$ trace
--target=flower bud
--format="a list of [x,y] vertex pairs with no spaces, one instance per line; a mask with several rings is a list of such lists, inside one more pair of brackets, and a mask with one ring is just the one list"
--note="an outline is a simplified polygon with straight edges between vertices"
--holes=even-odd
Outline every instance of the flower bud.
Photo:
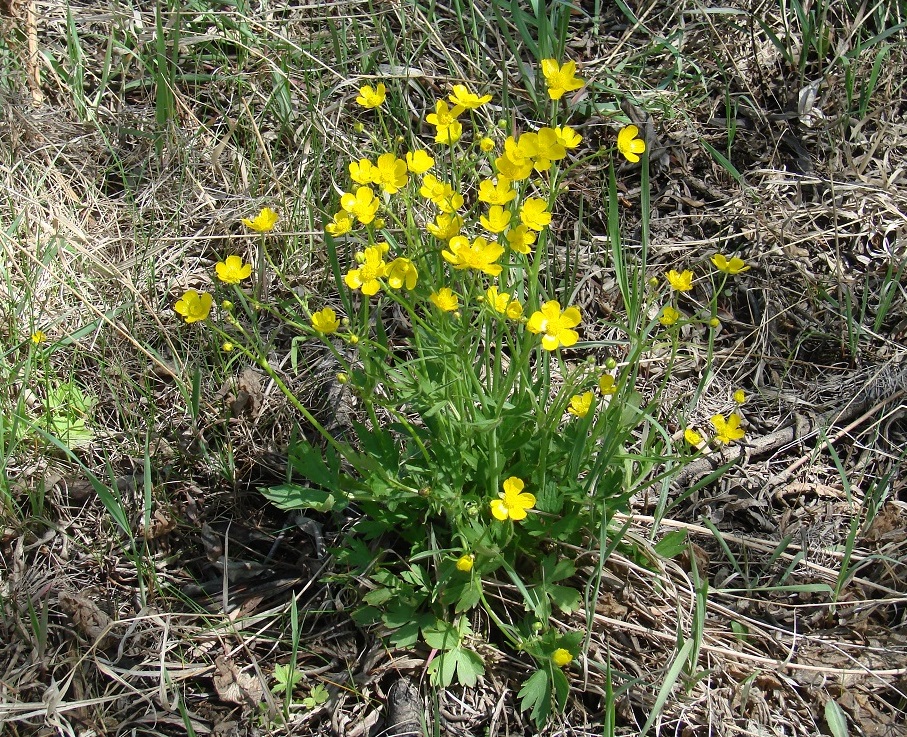
[[222,301],[221,306],[224,310],[228,311],[232,309],[234,305],[233,304],[230,300],[224,300]]
[[544,626],[541,622],[537,621],[533,623],[532,628],[535,633],[539,633],[543,630]]
[[221,349],[225,352],[229,352],[233,351],[235,345],[231,342],[227,341],[222,344]]
[[608,357],[605,362],[605,367],[609,370],[614,370],[617,366],[617,361],[612,357]]
[[716,317],[712,317],[709,322],[709,326],[714,329],[717,329],[721,324],[720,320]]
[[360,133],[364,132],[365,128],[364,124],[362,122],[358,122],[354,124],[353,128],[356,133]]
[[377,218],[373,221],[375,229],[382,229],[386,226],[386,222],[384,218]]
[[357,345],[359,341],[359,337],[358,336],[354,334],[350,334],[348,338],[349,343],[352,345]]
[[336,375],[337,382],[342,385],[347,384],[349,379],[346,373],[341,372]]

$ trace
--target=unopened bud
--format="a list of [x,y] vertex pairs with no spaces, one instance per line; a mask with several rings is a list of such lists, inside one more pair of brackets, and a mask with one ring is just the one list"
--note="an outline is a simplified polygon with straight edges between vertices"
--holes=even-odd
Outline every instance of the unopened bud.
[[348,384],[348,374],[341,372],[336,375],[337,382],[342,385]]
[[605,362],[605,367],[609,370],[614,370],[617,366],[617,361],[612,357],[608,357]]

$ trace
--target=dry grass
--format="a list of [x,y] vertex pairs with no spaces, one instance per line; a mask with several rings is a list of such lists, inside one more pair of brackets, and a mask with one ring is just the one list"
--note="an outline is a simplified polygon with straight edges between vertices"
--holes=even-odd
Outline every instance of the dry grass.
[[[518,63],[488,3],[429,10],[397,3],[288,5],[252,11],[206,4],[161,18],[171,43],[156,50],[154,12],[89,3],[24,2],[0,18],[0,188],[7,206],[0,215],[3,413],[61,381],[75,381],[96,401],[90,418],[96,436],[77,458],[118,492],[132,534],[119,531],[75,460],[32,440],[5,447],[0,576],[0,723],[8,734],[377,734],[384,726],[386,691],[403,673],[421,679],[429,653],[388,651],[377,635],[350,622],[354,593],[332,582],[320,535],[330,544],[347,520],[323,518],[324,530],[265,506],[255,487],[279,477],[294,415],[271,384],[224,357],[200,332],[184,329],[169,308],[184,288],[203,286],[210,266],[229,250],[256,262],[261,246],[238,222],[266,203],[282,212],[280,245],[268,252],[289,280],[262,285],[268,295],[329,291],[320,228],[337,172],[361,143],[352,130],[350,98],[365,73],[392,77],[410,107],[402,126],[418,125],[428,100],[460,78],[494,90],[506,79],[526,126],[534,118]],[[576,14],[567,50],[601,91],[580,101],[582,132],[591,146],[612,133],[622,107],[652,127],[651,273],[703,264],[716,252],[738,251],[754,268],[726,288],[711,362],[706,361],[709,331],[687,328],[688,346],[669,371],[678,411],[695,405],[694,425],[732,408],[731,391],[745,388],[749,443],[721,479],[706,478],[712,466],[695,468],[657,498],[637,498],[629,531],[643,552],[664,532],[684,528],[696,546],[693,559],[636,559],[624,548],[611,557],[585,608],[562,626],[588,629],[588,658],[571,671],[575,688],[568,710],[545,734],[601,734],[608,687],[602,664],[610,663],[616,695],[615,733],[638,733],[684,640],[694,641],[699,658],[665,701],[661,734],[811,735],[828,732],[826,704],[837,702],[855,734],[902,735],[907,705],[907,494],[901,474],[905,448],[907,201],[903,30],[867,43],[904,20],[887,6],[813,5],[831,42],[826,55],[817,54],[802,26],[772,3],[717,8],[653,2],[637,8],[637,24],[610,6],[596,22]],[[589,337],[612,338],[605,322],[620,301],[604,243],[603,172],[593,163],[575,174],[557,224],[559,245],[576,248],[576,293],[590,319]],[[449,735],[534,733],[514,704],[525,664],[487,641],[478,645],[490,667],[479,688],[424,695],[434,730]],[[335,370],[326,357],[309,354],[296,374],[290,368],[290,334],[264,323],[273,362],[319,415],[330,418],[343,400],[321,390]],[[326,704],[286,709],[271,691],[275,665],[290,662],[294,607],[304,694],[320,682],[331,694]],[[639,242],[638,173],[622,170],[624,232],[631,248]],[[181,64],[168,103],[155,93],[156,65],[177,47]],[[49,334],[48,360],[23,374],[30,333],[39,328]],[[663,356],[652,355],[644,378],[656,386],[667,369]],[[860,94],[881,48],[887,48],[861,112]],[[788,45],[794,64],[754,19],[759,18]],[[726,155],[732,129],[732,172],[702,144]],[[706,306],[709,285],[702,283],[692,297]]]

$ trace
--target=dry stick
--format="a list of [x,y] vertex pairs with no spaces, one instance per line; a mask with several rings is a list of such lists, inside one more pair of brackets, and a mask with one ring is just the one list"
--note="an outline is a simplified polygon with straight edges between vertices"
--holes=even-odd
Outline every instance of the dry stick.
[[28,3],[26,10],[27,62],[27,77],[34,105],[41,105],[44,101],[44,96],[41,90],[41,80],[39,62],[37,23],[37,18],[34,0]]
[[[760,455],[784,446],[797,438],[813,432],[820,426],[831,426],[840,421],[848,421],[857,414],[864,413],[831,438],[826,438],[816,449],[817,453],[822,448],[832,444],[875,413],[880,409],[907,394],[906,388],[866,409],[870,404],[870,399],[852,404],[843,410],[828,412],[812,422],[805,432],[800,432],[796,427],[785,427],[765,436],[758,438],[746,446],[735,446],[726,448],[719,452],[703,456],[689,464],[678,474],[673,483],[674,488],[683,488],[716,468],[722,463],[732,461],[740,457],[746,449],[748,456]],[[791,473],[809,460],[811,455],[807,454],[779,474],[770,478],[769,485],[775,486],[785,481]]]

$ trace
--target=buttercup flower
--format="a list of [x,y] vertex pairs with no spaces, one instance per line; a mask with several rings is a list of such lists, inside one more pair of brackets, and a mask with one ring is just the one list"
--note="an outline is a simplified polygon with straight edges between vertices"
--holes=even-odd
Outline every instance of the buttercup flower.
[[549,97],[554,100],[558,100],[567,92],[577,90],[583,86],[584,81],[575,76],[576,66],[575,61],[568,61],[561,65],[553,58],[541,60],[541,68],[547,84]]
[[498,276],[503,268],[494,262],[504,253],[504,248],[493,241],[489,241],[482,237],[477,237],[471,244],[465,236],[455,236],[449,241],[447,250],[442,251],[442,257],[458,270],[469,269],[480,271],[490,276]]
[[571,126],[558,126],[553,129],[557,140],[565,149],[573,149],[578,147],[582,140],[582,136],[577,133]]
[[479,141],[479,147],[481,151],[487,153],[493,150],[495,145],[494,140],[489,137],[482,137]]
[[458,296],[453,293],[451,289],[447,287],[443,287],[437,292],[430,294],[430,301],[441,310],[449,312],[453,312],[459,308],[459,303]]
[[426,229],[429,233],[440,240],[447,240],[459,234],[464,222],[463,218],[456,214],[446,214],[442,213],[437,216],[435,221],[427,224]]
[[357,188],[355,194],[349,193],[343,193],[340,203],[343,210],[353,215],[363,224],[369,224],[374,220],[378,209],[379,203],[370,187],[364,186]]
[[534,495],[523,491],[524,483],[521,479],[512,476],[503,482],[503,492],[499,494],[499,499],[493,500],[490,504],[492,515],[497,519],[503,521],[509,518],[515,521],[523,520],[527,515],[527,510],[532,508],[536,502]]
[[588,413],[592,406],[595,398],[593,392],[586,392],[581,395],[578,394],[571,397],[567,412],[580,418],[585,417]]
[[382,83],[378,83],[375,89],[368,85],[361,87],[359,91],[360,92],[355,101],[361,106],[368,109],[376,108],[383,104],[386,97],[386,86]]
[[618,134],[617,141],[617,147],[619,151],[626,159],[632,163],[637,163],[640,159],[639,154],[643,153],[646,149],[646,145],[644,140],[637,138],[639,131],[638,127],[634,125],[628,125],[621,130]]
[[665,326],[670,326],[675,324],[679,320],[681,316],[680,312],[670,305],[666,305],[662,310],[658,321]]
[[682,292],[690,291],[692,289],[693,271],[687,270],[680,273],[673,269],[666,273],[666,278],[672,288],[677,291]]
[[566,148],[558,142],[557,135],[554,130],[548,127],[543,127],[536,133],[531,132],[521,135],[517,144],[518,149],[523,156],[531,160],[535,170],[541,172],[549,170],[552,162],[563,159],[566,155]]
[[734,256],[730,259],[721,254],[717,254],[710,259],[718,270],[731,275],[736,275],[752,268],[747,265],[743,260],[736,256]]
[[258,232],[268,232],[273,229],[278,219],[277,213],[269,207],[264,207],[254,219],[243,218],[242,223],[247,227]]
[[542,346],[545,350],[554,351],[560,346],[569,347],[575,344],[578,340],[578,334],[574,329],[581,321],[581,315],[578,309],[572,306],[561,312],[560,304],[554,299],[544,304],[540,311],[534,312],[530,317],[526,326],[529,331],[535,334],[543,334],[542,341]]
[[511,219],[511,213],[499,205],[495,205],[490,208],[487,216],[484,215],[480,216],[480,222],[483,227],[491,233],[496,234],[503,232],[509,224]]
[[536,239],[536,234],[525,225],[520,224],[506,233],[505,237],[510,248],[515,251],[522,254],[529,254],[531,250],[530,246],[534,244]]
[[422,196],[430,200],[443,212],[448,213],[452,213],[463,206],[463,197],[459,193],[455,192],[450,184],[441,181],[431,174],[426,174],[423,179],[419,192]]
[[547,209],[547,204],[542,198],[528,198],[523,201],[519,214],[521,222],[529,228],[536,231],[540,231],[550,224],[552,217],[551,213]]
[[444,100],[436,101],[435,112],[426,116],[426,121],[436,127],[435,142],[443,144],[452,144],[459,140],[462,135],[462,124],[456,119],[464,110],[463,105],[456,105],[450,109]]
[[490,286],[486,292],[486,302],[494,312],[505,315],[509,318],[515,320],[520,318],[522,314],[522,305],[516,300],[511,300],[509,293],[505,292],[499,293],[497,286]]
[[348,169],[352,180],[356,183],[362,185],[366,185],[374,183],[375,179],[377,173],[373,164],[367,159],[364,158],[357,161],[351,161],[348,165]]
[[47,340],[47,336],[44,332],[40,330],[36,330],[30,337],[31,341],[34,345],[39,345]]
[[320,311],[313,313],[311,317],[311,322],[314,329],[320,333],[327,335],[336,332],[340,326],[340,320],[338,319],[334,310],[330,308],[325,308]]
[[485,104],[491,100],[491,94],[479,96],[473,93],[464,85],[457,84],[452,87],[453,90],[449,97],[450,101],[456,106],[459,106],[467,110],[475,109]]
[[389,265],[387,269],[387,282],[393,289],[398,289],[405,285],[407,290],[412,290],[416,286],[418,275],[417,269],[410,259],[400,257],[395,259]]
[[559,648],[552,654],[552,660],[557,667],[564,667],[573,661],[573,655],[567,650],[563,648]]
[[694,447],[698,446],[702,443],[703,439],[701,435],[696,431],[692,428],[687,427],[684,432],[684,438],[688,444]]
[[333,216],[333,221],[325,226],[326,232],[335,237],[341,236],[351,232],[353,225],[353,220],[348,212],[341,210]]
[[378,185],[386,192],[390,194],[394,194],[407,184],[408,179],[407,174],[407,164],[403,159],[399,159],[392,153],[386,153],[379,156],[373,177],[374,183]]
[[737,413],[732,413],[727,420],[720,414],[713,415],[710,420],[716,431],[715,440],[723,444],[729,444],[744,437],[745,431],[739,427],[741,418]]
[[243,264],[241,256],[231,255],[226,258],[224,262],[216,262],[215,267],[216,275],[220,281],[226,284],[237,284],[250,276],[252,269],[251,264]]
[[599,380],[599,389],[603,396],[608,396],[616,394],[617,389],[614,376],[607,373],[601,376]]
[[372,296],[378,292],[381,286],[379,279],[384,278],[387,272],[387,265],[383,259],[385,251],[379,244],[365,249],[360,262],[360,268],[350,270],[345,276],[344,280],[347,286],[353,289],[361,289],[362,293],[368,296]]
[[212,304],[212,295],[208,293],[200,293],[194,290],[187,290],[178,301],[174,304],[174,311],[183,317],[186,323],[189,324],[205,320],[209,315]]
[[735,402],[739,405],[745,404],[747,398],[745,392],[741,389],[737,389],[733,394],[733,398]]
[[226,341],[221,346],[222,351],[227,352],[231,352],[233,351],[235,346],[232,342]]
[[496,180],[486,179],[480,181],[478,197],[479,201],[492,205],[506,205],[518,196],[516,190],[511,187],[511,180],[505,176],[499,176]]
[[423,174],[431,169],[434,165],[434,159],[424,150],[420,149],[415,151],[406,153],[406,161],[407,167],[411,173],[419,175]]
[[513,181],[521,181],[527,179],[532,173],[534,166],[532,159],[526,155],[525,147],[521,148],[512,135],[508,136],[504,143],[504,154],[495,160],[495,166],[499,174],[507,177]]
[[464,554],[457,559],[456,567],[459,571],[468,572],[473,568],[475,556],[474,554]]

